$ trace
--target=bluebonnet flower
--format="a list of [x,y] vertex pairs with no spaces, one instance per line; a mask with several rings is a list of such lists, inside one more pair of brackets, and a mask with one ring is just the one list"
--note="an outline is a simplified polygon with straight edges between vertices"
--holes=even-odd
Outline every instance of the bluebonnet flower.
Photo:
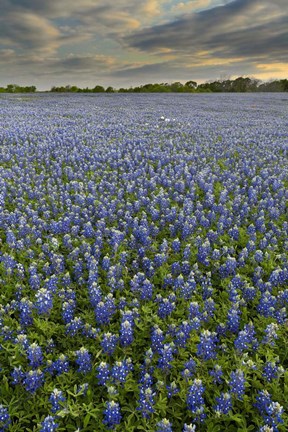
[[169,298],[162,298],[162,297],[160,294],[157,300],[159,302],[158,311],[158,316],[163,319],[170,315],[173,311],[175,308],[175,302],[170,300]]
[[[185,277],[189,276],[191,268],[190,265],[189,261],[183,261],[182,264],[181,269],[181,271]],[[183,280],[184,279],[182,275],[181,274],[177,277],[180,278],[182,276]]]
[[126,380],[129,372],[131,371],[131,364],[128,360],[120,361],[116,361],[116,362],[112,368],[111,375],[111,376],[117,384],[118,383],[125,383]]
[[276,432],[276,431],[274,427],[270,427],[269,425],[265,425],[261,427],[260,426],[259,432]]
[[152,361],[154,353],[153,352],[151,348],[150,348],[145,352],[144,363],[145,367],[148,368],[151,366]]
[[191,320],[195,318],[199,319],[200,321],[202,318],[202,312],[200,311],[200,307],[198,303],[196,302],[191,302],[188,309],[189,313],[189,319]]
[[83,265],[81,261],[79,261],[74,264],[74,273],[73,271],[75,279],[79,281],[79,280],[83,273]]
[[27,349],[27,355],[29,362],[30,366],[33,368],[37,368],[42,364],[43,358],[41,347],[36,343],[32,343]]
[[119,336],[120,343],[122,346],[126,346],[131,345],[131,344],[133,341],[133,328],[131,324],[128,320],[123,321],[121,322],[120,331],[120,338]]
[[213,408],[217,415],[226,414],[230,413],[229,412],[232,408],[232,399],[230,394],[228,393],[220,393],[222,394],[218,397],[216,397],[216,403]]
[[66,323],[66,333],[71,336],[75,336],[83,327],[83,322],[81,318],[79,317],[75,317],[75,318],[71,320],[67,325]]
[[244,372],[241,370],[237,369],[234,373],[234,371],[231,372],[230,377],[229,384],[231,393],[235,395],[238,399],[242,400],[245,392],[245,381]]
[[151,346],[152,350],[158,353],[160,353],[160,352],[164,345],[164,341],[165,337],[162,330],[157,325],[153,327],[151,338]]
[[63,354],[61,354],[58,359],[54,362],[53,363],[53,369],[56,373],[58,375],[69,371],[69,363],[67,358],[68,357]]
[[75,352],[76,356],[76,363],[78,366],[78,372],[81,372],[85,374],[91,371],[92,367],[91,358],[91,356],[86,348],[82,347],[80,349]]
[[40,432],[52,432],[56,431],[59,425],[60,424],[57,424],[55,420],[56,420],[55,417],[51,416],[47,416],[41,424],[41,427]]
[[63,302],[62,307],[62,317],[65,324],[67,324],[71,322],[74,318],[75,309],[76,307],[76,303],[74,299],[70,299],[67,301]]
[[230,236],[234,241],[238,241],[239,237],[239,230],[237,226],[233,226],[235,227],[230,228],[228,232],[228,233]]
[[219,249],[215,248],[214,248],[211,255],[212,260],[218,261],[221,257],[221,253]]
[[227,317],[227,329],[233,333],[235,333],[238,331],[240,324],[240,318],[241,312],[238,304],[233,304],[233,306],[229,309]]
[[157,430],[156,428],[156,432],[173,432],[171,423],[165,418],[156,424]]
[[177,261],[178,262],[173,262],[171,266],[171,271],[172,275],[177,276],[181,274],[181,266],[179,262]]
[[111,374],[109,365],[105,362],[101,362],[97,368],[97,372],[96,376],[100,385],[106,385],[110,379]]
[[180,296],[187,300],[191,299],[192,296],[195,291],[196,287],[196,283],[194,279],[189,278],[187,281],[180,286]]
[[259,263],[263,261],[264,258],[263,253],[261,250],[256,250],[254,256],[255,261]]
[[19,367],[14,367],[13,371],[11,372],[11,376],[13,380],[12,383],[14,385],[18,384],[22,384],[23,381],[25,377],[25,374],[22,369],[22,368],[21,364]]
[[225,264],[221,265],[219,269],[220,276],[221,278],[225,278],[231,275],[233,276],[236,274],[237,266],[237,262],[235,258],[235,257],[228,256],[226,260]]
[[207,360],[215,358],[217,354],[216,352],[217,334],[214,332],[211,333],[209,330],[203,330],[201,333],[200,337],[200,341],[197,347],[197,355],[204,359],[202,360]]
[[223,381],[222,376],[223,378],[223,371],[221,366],[217,364],[216,364],[214,368],[213,369],[209,371],[209,375],[213,377],[213,382],[216,384],[221,384]]
[[49,401],[51,404],[51,411],[52,413],[56,413],[58,411],[62,408],[62,402],[63,404],[66,400],[66,398],[64,396],[62,391],[55,388],[50,395],[49,400]]
[[243,293],[243,297],[247,302],[249,301],[253,301],[255,298],[257,294],[257,291],[255,287],[247,284],[245,284],[245,285],[242,292]]
[[175,345],[180,347],[185,348],[186,345],[190,337],[190,334],[192,329],[192,325],[186,321],[184,321],[179,327],[179,328],[175,333]]
[[266,414],[269,406],[272,403],[271,396],[267,390],[260,390],[262,391],[258,391],[258,394],[256,398],[256,402],[255,405],[256,407],[262,415]]
[[103,336],[101,343],[101,346],[105,354],[112,355],[114,352],[116,348],[119,338],[118,336],[109,332],[108,333],[104,333]]
[[40,278],[38,274],[35,274],[31,275],[29,279],[29,283],[31,288],[36,291],[37,290],[40,288]]
[[10,416],[8,410],[4,405],[0,404],[0,431],[4,431],[10,427],[8,426],[12,423],[11,422]]
[[173,251],[177,253],[179,253],[180,252],[181,244],[180,240],[177,238],[173,240],[171,246]]
[[116,401],[106,402],[106,407],[103,413],[104,414],[104,418],[103,422],[106,426],[107,424],[108,429],[113,429],[116,425],[120,424],[122,418],[120,410],[120,406],[119,403],[115,402]]
[[210,265],[209,264],[209,262],[208,258],[210,254],[211,250],[211,246],[209,241],[207,238],[204,243],[199,245],[198,249],[197,258],[200,263],[206,266]]
[[253,324],[246,324],[243,329],[243,330],[239,332],[237,337],[234,342],[234,345],[237,350],[237,351],[242,352],[247,349],[248,349],[249,345],[251,344],[255,341],[254,336],[255,336],[255,332]]
[[93,308],[95,308],[100,301],[102,301],[102,297],[101,290],[95,281],[91,284],[88,284],[88,290],[90,302]]
[[[214,300],[211,297],[206,300],[205,300],[204,304],[204,308],[203,315],[205,321],[207,321],[214,316],[214,312],[216,308]],[[206,313],[206,317],[205,319],[205,315]]]
[[108,271],[110,266],[110,259],[107,255],[103,258],[102,262],[102,266],[103,270]]
[[278,338],[277,331],[279,328],[278,324],[274,323],[268,324],[265,330],[265,335],[262,341],[263,344],[268,344],[272,346],[276,345],[275,344],[275,339],[277,339]]
[[3,326],[1,325],[2,328],[0,328],[0,336],[4,338],[2,339],[5,341],[14,340],[14,331],[12,330],[7,326]]
[[150,374],[154,371],[151,368],[147,367],[147,368],[143,365],[142,364],[141,368],[139,381],[140,385],[141,383],[143,388],[152,387],[154,381],[153,378],[154,377]]
[[284,372],[284,370],[282,366],[277,366],[279,365],[275,362],[268,362],[264,365],[263,372],[263,377],[269,382],[276,378],[282,373]]
[[287,312],[286,307],[284,307],[279,310],[276,310],[275,312],[275,316],[277,323],[281,325],[281,324],[285,324],[285,323],[287,320]]
[[21,326],[25,327],[33,324],[33,320],[32,311],[33,304],[30,300],[26,298],[22,298],[20,302],[19,301],[20,321]]
[[153,264],[154,262],[154,267],[157,268],[161,267],[167,260],[167,255],[166,257],[165,253],[157,253],[154,258]]
[[127,302],[126,297],[120,297],[119,300],[118,305],[118,309],[121,311],[123,311],[127,305]]
[[258,304],[257,309],[258,312],[265,317],[273,317],[275,313],[275,309],[277,304],[277,298],[274,296],[267,290],[262,295]]
[[265,390],[261,391],[258,391],[258,396],[256,397],[256,401],[255,406],[259,411],[267,426],[273,427],[278,432],[278,425],[283,423],[282,417],[284,410],[282,406],[277,402],[271,401],[271,395]]
[[167,370],[172,368],[171,362],[173,361],[173,356],[174,348],[172,343],[168,344],[164,344],[164,345],[162,349],[160,349],[158,362],[158,366],[160,369]]
[[142,282],[140,290],[140,298],[143,300],[150,300],[152,299],[153,291],[153,287],[151,283],[148,279],[146,279]]
[[190,424],[189,425],[185,423],[184,426],[183,431],[181,432],[196,432],[196,425]]
[[184,278],[182,274],[178,275],[173,281],[173,285],[175,289],[178,289],[182,287],[184,283]]
[[199,379],[195,379],[192,385],[192,386],[189,387],[186,401],[187,403],[188,409],[194,414],[194,418],[196,422],[203,422],[206,416],[204,409],[205,408],[203,394],[205,390],[205,388],[202,383],[203,382]]
[[31,393],[34,394],[37,390],[40,386],[41,387],[44,382],[44,373],[39,369],[35,370],[32,370],[25,373],[25,376],[23,380],[23,383],[26,391]]
[[113,314],[114,314],[116,309],[115,305],[115,301],[112,295],[113,294],[108,294],[105,299],[107,301],[102,301],[97,304],[95,308],[95,317],[98,324],[107,324],[109,323],[111,319]]
[[45,280],[45,284],[44,287],[50,292],[54,294],[55,294],[57,290],[58,278],[54,275],[53,274],[50,278]]
[[154,406],[155,402],[155,392],[153,392],[152,388],[148,386],[141,386],[140,388],[140,392],[138,402],[137,410],[141,411],[142,416],[145,418],[149,418],[153,412],[155,412]]
[[269,424],[274,427],[275,430],[277,430],[277,426],[280,424],[284,423],[284,421],[282,418],[282,416],[284,412],[284,408],[277,402],[272,402],[268,407],[266,411],[268,415],[264,417],[265,421]]
[[178,388],[176,383],[174,380],[172,383],[166,386],[167,392],[167,396],[170,400],[170,398],[178,393],[179,393],[179,388]]
[[36,302],[35,301],[35,306],[39,315],[44,315],[49,314],[53,306],[53,300],[51,292],[46,288],[40,288],[37,292],[35,296]]
[[191,358],[191,359],[184,363],[184,368],[181,373],[181,374],[184,378],[187,381],[193,376],[196,370],[196,366],[197,366],[195,361]]

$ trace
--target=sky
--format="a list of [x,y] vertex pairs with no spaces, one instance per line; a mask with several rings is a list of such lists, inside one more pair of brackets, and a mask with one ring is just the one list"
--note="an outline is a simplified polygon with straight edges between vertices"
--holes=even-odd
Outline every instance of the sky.
[[0,0],[0,87],[13,82],[22,85],[35,85],[40,90],[48,90],[54,85],[74,85],[92,88],[96,85],[126,87],[155,82],[167,82],[195,80],[199,83],[219,79],[234,79],[239,76],[248,76],[264,80],[288,78],[288,0],[96,0]]

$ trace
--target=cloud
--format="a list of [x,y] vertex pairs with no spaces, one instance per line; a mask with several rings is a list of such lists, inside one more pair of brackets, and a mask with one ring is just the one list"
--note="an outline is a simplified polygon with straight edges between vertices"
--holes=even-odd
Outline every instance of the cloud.
[[71,54],[66,57],[62,58],[52,59],[47,65],[49,70],[55,71],[55,70],[60,72],[65,73],[73,71],[73,73],[89,72],[90,74],[93,69],[99,74],[102,70],[106,73],[111,69],[117,65],[117,60],[111,56],[107,56],[99,54],[93,55],[77,55]]
[[213,0],[191,0],[193,1],[184,2],[180,2],[173,6],[172,11],[174,12],[183,14],[186,13],[200,9],[206,8],[211,5],[212,1]]
[[288,14],[283,13],[285,6],[285,0],[276,0],[272,3],[261,0],[234,0],[227,4],[219,6],[196,13],[186,14],[175,21],[141,30],[123,38],[128,46],[143,51],[152,53],[162,49],[169,49],[177,51],[180,55],[184,53],[194,55],[199,51],[204,50],[210,52],[212,57],[232,57],[268,55],[276,59],[281,55],[286,55],[288,40]]
[[200,82],[207,79],[215,79],[222,75],[237,76],[244,74],[263,77],[287,75],[288,65],[288,23],[287,0],[192,0],[104,0],[42,0],[1,0],[0,33],[0,55],[1,77],[16,82],[34,80],[51,85],[74,81],[78,85],[93,85],[98,78],[112,85],[132,85],[146,82],[187,80],[192,78]]
[[5,45],[12,49],[16,49],[39,50],[48,52],[52,52],[58,47],[60,34],[59,30],[46,19],[32,13],[25,12],[25,13],[15,12],[6,14],[5,16],[1,15],[0,20],[0,44]]

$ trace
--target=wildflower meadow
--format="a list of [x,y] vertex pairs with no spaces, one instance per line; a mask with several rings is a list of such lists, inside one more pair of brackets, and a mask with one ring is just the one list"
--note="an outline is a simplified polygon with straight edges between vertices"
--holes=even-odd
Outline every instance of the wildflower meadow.
[[284,432],[288,430],[288,319],[288,96],[283,93],[252,94],[132,95],[128,94],[70,95],[1,95],[0,103],[0,432],[7,432],[99,432],[103,431],[190,432]]

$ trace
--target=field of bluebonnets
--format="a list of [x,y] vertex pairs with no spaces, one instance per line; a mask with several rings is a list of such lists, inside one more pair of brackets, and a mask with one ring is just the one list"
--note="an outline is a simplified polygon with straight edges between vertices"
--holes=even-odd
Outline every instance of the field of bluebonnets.
[[234,431],[288,431],[288,363],[288,239],[287,203],[288,199],[288,98],[286,94],[206,95],[117,95],[32,96],[3,96],[0,100],[0,302],[0,380],[0,431],[145,431],[149,432]]

